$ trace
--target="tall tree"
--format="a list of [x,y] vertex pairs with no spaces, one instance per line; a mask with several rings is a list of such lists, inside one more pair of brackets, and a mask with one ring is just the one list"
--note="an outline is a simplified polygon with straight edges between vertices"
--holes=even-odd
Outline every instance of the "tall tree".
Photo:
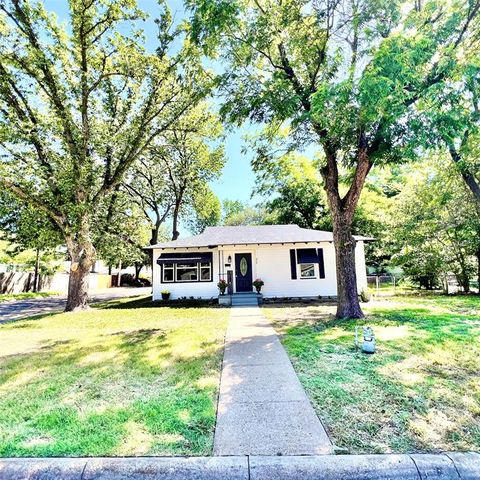
[[288,224],[296,224],[301,227],[313,229],[324,229],[330,227],[329,215],[325,193],[322,187],[322,180],[318,171],[318,165],[307,158],[294,153],[290,153],[275,159],[259,157],[253,163],[253,169],[256,175],[256,183],[254,194],[258,194],[266,199],[265,207],[274,218],[277,223]]
[[222,224],[226,226],[244,226],[269,224],[273,223],[271,217],[265,208],[252,206],[245,202],[238,200],[225,199],[222,205],[223,212],[222,219]]
[[480,214],[471,208],[470,193],[446,158],[437,152],[425,161],[411,169],[402,191],[395,199],[391,214],[390,235],[398,250],[394,257],[394,262],[404,268],[405,272],[426,287],[431,288],[440,282],[445,275],[453,273],[464,291],[469,293],[471,280],[475,271],[475,256],[480,246]]
[[[180,234],[179,229],[179,218],[198,204],[198,193],[205,189],[208,183],[220,175],[225,162],[224,148],[221,142],[222,136],[222,126],[216,114],[211,111],[205,103],[200,103],[196,108],[183,117],[153,143],[143,161],[137,168],[151,169],[156,176],[162,176],[164,188],[156,193],[166,205],[172,222],[172,239],[176,240]],[[152,205],[158,205],[159,199],[150,198]],[[137,177],[145,176],[145,171],[139,173]]]
[[62,244],[62,236],[57,226],[48,216],[29,205],[22,204],[11,194],[7,190],[0,192],[0,230],[4,235],[14,246],[13,251],[17,254],[29,250],[35,252],[35,258],[33,262],[34,272],[33,291],[38,292],[40,276],[40,270],[45,254],[50,257],[57,247]]
[[[457,58],[456,66],[451,82],[445,82],[434,92],[425,99],[418,111],[424,132],[428,130],[429,134],[424,136],[426,146],[435,149],[441,147],[446,148],[458,174],[460,175],[471,194],[472,206],[472,216],[480,214],[480,65],[480,56],[476,48]],[[480,279],[480,243],[476,255],[478,262],[478,274]]]
[[[225,101],[222,112],[233,123],[240,123],[247,119],[269,124],[269,131],[285,126],[290,127],[292,144],[301,146],[313,142],[323,147],[325,159],[320,168],[332,217],[337,269],[337,317],[363,317],[357,291],[352,226],[356,209],[366,177],[374,164],[400,161],[406,156],[413,156],[415,152],[409,121],[411,112],[428,91],[448,79],[455,64],[455,56],[460,48],[471,48],[472,29],[477,29],[477,18],[480,2],[476,0],[462,0],[452,3],[437,1],[420,2],[336,0],[189,0],[188,4],[192,10],[192,37],[212,56],[220,54],[228,65],[223,76]],[[350,170],[350,180],[345,191],[340,185],[339,170],[341,166]]]
[[[161,227],[168,220],[172,220],[172,239],[178,238],[179,218],[184,212],[188,217],[188,221],[193,229],[197,230],[202,222],[210,223],[218,221],[218,202],[208,187],[208,182],[218,177],[223,169],[225,158],[222,143],[222,127],[217,115],[209,107],[206,103],[202,102],[177,122],[166,132],[157,139],[134,166],[130,174],[126,179],[123,186],[151,222],[152,228],[151,245],[158,243],[158,235]],[[209,209],[201,201],[201,192],[206,192]],[[195,226],[196,219],[201,222]]]
[[142,33],[134,26],[146,16],[136,8],[135,0],[70,0],[68,25],[60,25],[52,14],[46,11],[42,2],[26,0],[1,0],[0,8],[0,185],[51,219],[61,232],[71,260],[71,267],[66,310],[86,308],[88,293],[88,274],[95,258],[95,250],[92,237],[92,214],[112,193],[130,168],[160,134],[164,132],[186,112],[205,94],[205,76],[192,55],[193,50],[187,45],[174,55],[169,55],[169,47],[181,35],[181,31],[172,27],[171,15],[163,3],[159,22],[159,45],[156,53],[150,54],[144,49]]
[[165,169],[162,164],[153,160],[148,149],[146,154],[136,162],[124,181],[122,187],[129,194],[130,198],[140,209],[144,216],[151,224],[151,229],[150,244],[153,245],[159,243],[159,233],[167,220],[171,214],[174,204],[174,200],[169,187],[168,177]]

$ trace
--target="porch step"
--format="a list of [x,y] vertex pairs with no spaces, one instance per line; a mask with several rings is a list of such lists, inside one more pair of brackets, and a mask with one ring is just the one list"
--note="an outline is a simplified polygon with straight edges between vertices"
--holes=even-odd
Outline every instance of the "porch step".
[[231,306],[255,306],[259,305],[259,300],[261,297],[261,295],[254,293],[246,292],[248,293],[243,293],[233,294],[231,298]]
[[258,306],[258,300],[256,299],[232,299],[232,306],[247,306],[251,305],[254,306]]

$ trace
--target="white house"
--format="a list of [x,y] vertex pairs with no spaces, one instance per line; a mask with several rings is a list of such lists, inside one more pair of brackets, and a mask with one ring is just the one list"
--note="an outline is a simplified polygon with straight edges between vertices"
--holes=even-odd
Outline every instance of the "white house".
[[[294,225],[267,225],[256,226],[209,227],[201,234],[190,237],[153,245],[153,299],[161,299],[161,291],[169,290],[172,299],[183,297],[211,298],[219,295],[217,284],[221,278],[228,282],[228,298],[237,298],[255,290],[251,282],[258,278],[264,281],[262,291],[263,297],[333,297],[337,294],[335,257],[332,232],[305,229]],[[364,248],[364,242],[371,239],[355,235],[357,283],[359,291],[367,284]]]

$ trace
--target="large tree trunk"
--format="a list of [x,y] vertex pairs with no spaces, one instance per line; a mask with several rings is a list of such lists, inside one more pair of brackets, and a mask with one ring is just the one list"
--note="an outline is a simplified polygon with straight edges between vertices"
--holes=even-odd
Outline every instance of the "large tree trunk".
[[151,229],[151,234],[150,245],[154,245],[158,243],[158,237],[160,225],[156,224],[154,228]]
[[140,273],[143,267],[143,264],[141,263],[136,263],[134,264],[135,270],[135,280],[138,281],[139,281],[139,279]]
[[457,278],[457,282],[461,285],[463,292],[467,294],[470,293],[470,284],[468,276],[464,272],[460,272],[456,277]]
[[353,237],[351,225],[340,216],[333,215],[333,229],[336,260],[337,288],[337,307],[336,318],[363,318],[364,316],[360,306],[357,288],[357,282],[355,256],[355,241]]
[[178,230],[178,221],[180,213],[181,208],[183,203],[183,198],[185,193],[186,185],[182,185],[177,192],[172,216],[173,222],[172,236],[172,240],[177,240],[180,234]]
[[[457,259],[459,269],[455,273],[457,281],[461,286],[465,294],[466,293],[470,293],[470,274],[468,266],[468,262],[464,253],[460,247],[455,251],[456,261]],[[454,231],[454,242],[458,243],[458,236],[456,231]]]
[[74,311],[83,310],[88,308],[88,283],[90,270],[95,260],[95,249],[89,238],[88,225],[88,219],[84,219],[82,223],[84,223],[83,233],[80,237],[83,241],[79,241],[70,237],[66,239],[67,247],[71,262],[66,309],[67,312]]
[[65,311],[74,311],[88,309],[88,283],[91,265],[87,266],[85,262],[81,261],[82,262],[72,262],[73,269],[71,268],[69,277],[68,294],[67,303]]
[[339,176],[335,150],[328,143],[323,146],[326,154],[326,165],[322,168],[321,173],[324,179],[328,202],[332,217],[334,244],[336,255],[337,293],[337,308],[336,317],[340,319],[347,318],[364,318],[361,308],[358,296],[355,257],[355,241],[352,234],[352,227],[355,210],[367,175],[372,165],[364,149],[359,152],[358,156],[357,165],[352,183],[346,195],[342,199],[339,189]]

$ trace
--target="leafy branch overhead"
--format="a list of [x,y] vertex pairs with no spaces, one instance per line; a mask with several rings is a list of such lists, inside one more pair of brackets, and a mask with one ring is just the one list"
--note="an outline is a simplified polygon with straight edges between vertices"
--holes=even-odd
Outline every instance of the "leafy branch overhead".
[[[425,134],[421,131],[422,119],[418,112],[421,103],[439,88],[455,80],[458,56],[467,56],[478,47],[478,18],[480,0],[466,0],[450,3],[440,1],[408,2],[377,0],[362,2],[354,0],[287,0],[280,2],[273,0],[189,0],[188,4],[192,12],[191,37],[211,57],[219,56],[228,66],[222,75],[223,115],[230,123],[241,124],[247,120],[266,125],[265,136],[267,140],[284,129],[289,129],[288,149],[303,149],[313,143],[323,149],[323,161],[320,166],[332,219],[336,250],[339,305],[337,316],[362,317],[357,298],[352,231],[354,216],[367,175],[374,165],[398,162],[415,157],[425,142]],[[340,173],[342,167],[351,170],[350,180],[345,189]]]
[[225,161],[222,126],[217,115],[213,113],[207,103],[201,102],[155,140],[135,164],[123,183],[123,188],[131,195],[131,199],[143,210],[145,217],[152,222],[152,244],[158,243],[158,229],[168,219],[172,220],[172,238],[178,238],[179,218],[184,217],[195,230],[219,220],[219,201],[210,190],[208,183],[218,178],[223,168]]
[[[2,58],[0,68],[3,106],[2,125],[2,146],[7,161],[3,165],[3,182],[18,195],[27,198],[51,215],[64,231],[75,223],[75,212],[59,210],[66,197],[77,202],[77,207],[84,209],[112,191],[128,168],[158,134],[164,131],[191,106],[201,93],[194,85],[201,71],[192,69],[186,74],[180,74],[177,67],[182,57],[168,58],[145,53],[134,31],[130,37],[118,35],[111,29],[121,21],[139,20],[142,16],[139,10],[128,8],[129,2],[110,2],[100,7],[94,2],[72,1],[72,33],[69,37],[51,18],[39,3],[34,5],[18,0],[2,6]],[[197,95],[185,95],[185,91],[193,92]],[[49,36],[46,42],[42,30]],[[36,175],[21,175],[24,171]]]
[[52,219],[63,236],[73,263],[77,280],[80,284],[74,288],[82,293],[82,300],[74,303],[85,304],[86,298],[83,280],[91,265],[95,254],[92,238],[92,218],[96,208],[112,194],[130,168],[151,145],[158,136],[166,131],[204,97],[211,87],[209,77],[199,63],[195,49],[187,42],[171,54],[173,41],[181,42],[182,30],[174,27],[170,13],[165,5],[160,4],[158,27],[159,46],[156,52],[150,54],[145,48],[143,35],[137,26],[146,16],[129,0],[107,0],[99,3],[89,0],[73,0],[69,2],[70,14],[68,26],[60,23],[44,7],[42,2],[23,0],[0,1],[0,184],[22,201],[31,205]]

